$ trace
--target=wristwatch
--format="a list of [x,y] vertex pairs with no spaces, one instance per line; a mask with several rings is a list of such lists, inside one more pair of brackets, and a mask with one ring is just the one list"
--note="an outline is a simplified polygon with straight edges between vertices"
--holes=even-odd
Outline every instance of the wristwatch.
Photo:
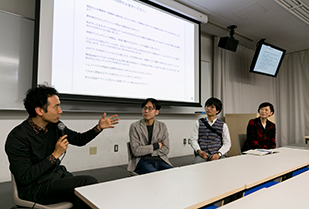
[[217,153],[219,156],[220,158],[222,156],[221,152],[217,152]]

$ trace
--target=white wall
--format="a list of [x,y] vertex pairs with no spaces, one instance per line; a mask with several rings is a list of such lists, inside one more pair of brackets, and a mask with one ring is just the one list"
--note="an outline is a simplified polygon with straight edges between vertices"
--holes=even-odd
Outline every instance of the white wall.
[[27,18],[34,19],[35,15],[35,0],[0,0],[0,10],[7,11],[7,12],[16,14]]
[[[113,166],[127,164],[128,160],[126,143],[130,140],[128,136],[130,124],[141,118],[141,114],[119,114],[120,123],[113,129],[104,130],[97,138],[84,147],[78,147],[70,146],[63,162],[67,167],[71,171],[85,170],[89,169]],[[157,119],[166,123],[169,131],[170,143],[170,150],[169,157],[174,157],[193,154],[193,149],[187,144],[183,146],[183,138],[189,139],[194,122],[201,115],[158,115]],[[93,127],[97,122],[97,118],[99,118],[101,114],[73,114],[73,113],[62,117],[62,119],[67,126],[76,130],[85,130],[89,127]],[[89,147],[97,147],[97,155],[89,155]],[[118,152],[114,152],[114,145],[116,144],[120,147]],[[79,159],[77,164],[75,159]]]
[[[99,168],[127,164],[128,160],[127,154],[126,143],[129,139],[128,136],[130,124],[135,121],[141,119],[141,114],[119,114],[120,123],[113,129],[109,129],[105,130],[91,142],[84,147],[78,147],[70,146],[62,163],[67,167],[69,171],[76,171]],[[170,142],[170,150],[169,157],[183,156],[193,154],[193,151],[189,144],[183,145],[183,139],[186,138],[188,143],[188,138],[190,137],[194,122],[199,118],[205,116],[201,114],[169,115],[161,114],[158,114],[157,119],[165,122],[169,130]],[[4,149],[4,147],[7,135],[13,128],[27,118],[27,113],[24,111],[0,111],[0,125],[1,129],[0,134],[0,145],[3,149],[0,153],[0,165],[2,169],[0,171],[0,182],[10,181],[9,164]],[[96,113],[77,113],[65,112],[61,118],[61,120],[70,128],[82,132],[96,125],[102,114]],[[91,156],[89,151],[90,147],[97,147],[97,154]],[[116,144],[120,147],[118,152],[114,152],[114,145]]]
[[[129,139],[128,137],[129,127],[131,123],[141,118],[141,114],[119,114],[120,122],[115,129],[104,130],[100,135],[86,146],[81,148],[70,146],[63,162],[70,171],[75,171],[114,166],[119,165],[127,164],[127,156],[126,143]],[[199,114],[192,114],[170,115],[160,114],[157,119],[165,122],[168,128],[170,136],[170,152],[169,157],[174,157],[194,154],[190,145],[183,145],[183,138],[189,139],[195,120],[203,116]],[[10,181],[9,164],[4,149],[6,138],[10,130],[27,118],[28,114],[24,111],[8,111],[0,110],[0,145],[3,149],[0,152],[0,182]],[[201,58],[206,64],[207,68],[203,69],[202,76],[202,103],[210,96],[211,90],[209,81],[211,77],[212,62],[212,39],[208,37],[202,37],[201,50],[202,54]],[[61,120],[70,128],[81,132],[93,127],[101,116],[99,113],[80,113],[64,112]],[[6,11],[32,19],[34,18],[34,0],[0,0],[0,10]],[[93,155],[89,154],[89,147],[97,147],[97,154]],[[114,144],[118,144],[119,148],[119,152],[114,152]]]

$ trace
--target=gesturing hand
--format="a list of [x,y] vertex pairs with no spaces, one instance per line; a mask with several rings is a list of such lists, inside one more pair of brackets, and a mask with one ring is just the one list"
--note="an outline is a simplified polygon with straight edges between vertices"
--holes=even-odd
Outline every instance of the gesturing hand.
[[104,113],[102,117],[101,117],[99,121],[98,126],[97,126],[100,131],[106,128],[114,128],[114,125],[118,124],[119,122],[118,123],[119,118],[114,118],[118,116],[117,114],[116,116],[116,114],[110,117],[106,118],[104,117],[106,117],[106,113]]

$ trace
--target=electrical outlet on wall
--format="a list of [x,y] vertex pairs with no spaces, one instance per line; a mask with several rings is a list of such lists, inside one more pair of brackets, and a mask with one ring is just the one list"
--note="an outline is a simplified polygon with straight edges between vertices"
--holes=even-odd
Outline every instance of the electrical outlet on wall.
[[118,152],[118,145],[114,145],[114,152]]
[[183,145],[186,145],[187,141],[186,143],[186,138],[184,138],[183,141]]
[[192,139],[188,138],[188,144],[191,144],[191,140]]
[[89,153],[90,155],[94,155],[97,154],[97,147],[90,147],[89,149]]

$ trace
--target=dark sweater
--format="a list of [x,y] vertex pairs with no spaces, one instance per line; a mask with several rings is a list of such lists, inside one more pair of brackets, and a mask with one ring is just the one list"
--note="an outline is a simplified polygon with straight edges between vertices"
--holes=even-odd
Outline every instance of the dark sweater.
[[254,119],[251,119],[249,122],[247,128],[247,138],[244,145],[241,151],[245,151],[251,149],[258,149],[256,148],[263,149],[271,149],[276,148],[276,138],[275,140],[276,134],[276,128],[275,124],[268,120],[267,120],[266,124],[266,128],[265,129],[261,123],[260,117]]
[[[57,124],[50,123],[47,127],[47,131],[41,130],[40,132],[36,133],[27,119],[19,125],[14,128],[9,134],[6,141],[5,148],[10,164],[10,169],[15,178],[17,185],[20,197],[26,197],[30,195],[31,190],[35,189],[36,186],[43,182],[61,178],[71,173],[66,171],[65,167],[60,165],[60,159],[55,160],[55,158],[51,155],[55,148],[55,146],[61,134],[57,127]],[[95,130],[95,128],[83,133],[79,133],[71,130],[66,127],[63,133],[69,136],[67,138],[71,145],[83,146],[89,142],[98,135],[99,132]]]

